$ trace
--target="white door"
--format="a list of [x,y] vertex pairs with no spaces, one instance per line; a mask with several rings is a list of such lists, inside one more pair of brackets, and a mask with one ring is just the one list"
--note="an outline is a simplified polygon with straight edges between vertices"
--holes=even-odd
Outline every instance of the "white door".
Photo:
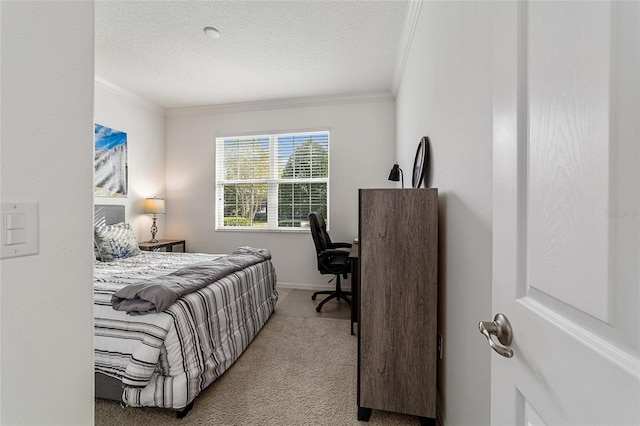
[[640,2],[498,2],[494,4],[494,135],[493,314],[502,313],[509,319],[513,332],[511,359],[492,351],[491,423],[495,425],[640,424],[640,278],[640,172]]

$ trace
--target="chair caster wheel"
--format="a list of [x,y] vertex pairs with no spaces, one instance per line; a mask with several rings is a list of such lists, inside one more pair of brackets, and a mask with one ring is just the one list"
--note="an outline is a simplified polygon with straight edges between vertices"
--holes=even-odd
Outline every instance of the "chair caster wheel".
[[321,308],[319,305],[317,308],[316,306],[316,311],[319,312],[321,312]]
[[316,296],[314,293],[311,297],[311,299],[315,301],[316,300]]

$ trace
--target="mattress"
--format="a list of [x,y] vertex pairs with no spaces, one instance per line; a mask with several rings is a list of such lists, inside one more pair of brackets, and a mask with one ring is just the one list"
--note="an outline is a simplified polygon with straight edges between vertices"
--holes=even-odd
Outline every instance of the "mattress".
[[183,296],[163,312],[143,315],[132,315],[112,309],[111,296],[125,286],[171,273],[191,265],[215,261],[225,255],[190,253],[145,252],[140,255],[110,262],[96,261],[94,267],[94,343],[95,371],[122,382],[122,402],[129,406],[154,406],[180,410],[188,406],[199,393],[227,370],[234,363],[260,330],[274,310],[277,298],[275,269],[269,259],[232,273],[194,292]]

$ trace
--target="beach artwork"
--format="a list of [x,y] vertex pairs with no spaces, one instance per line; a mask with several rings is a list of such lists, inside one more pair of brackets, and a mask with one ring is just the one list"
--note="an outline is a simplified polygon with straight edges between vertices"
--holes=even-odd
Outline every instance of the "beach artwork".
[[94,195],[98,197],[109,197],[122,198],[127,197],[127,191],[128,187],[127,183],[128,175],[127,150],[127,133],[107,127],[99,124],[95,124],[95,128],[94,179],[95,188]]

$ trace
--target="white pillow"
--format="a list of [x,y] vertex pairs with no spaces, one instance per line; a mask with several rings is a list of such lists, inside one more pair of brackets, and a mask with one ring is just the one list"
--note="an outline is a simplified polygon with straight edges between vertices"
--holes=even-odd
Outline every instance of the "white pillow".
[[122,222],[114,225],[101,225],[94,228],[94,238],[97,251],[97,259],[103,261],[111,261],[116,259],[130,257],[138,255],[142,253],[138,246],[137,241],[130,224]]

